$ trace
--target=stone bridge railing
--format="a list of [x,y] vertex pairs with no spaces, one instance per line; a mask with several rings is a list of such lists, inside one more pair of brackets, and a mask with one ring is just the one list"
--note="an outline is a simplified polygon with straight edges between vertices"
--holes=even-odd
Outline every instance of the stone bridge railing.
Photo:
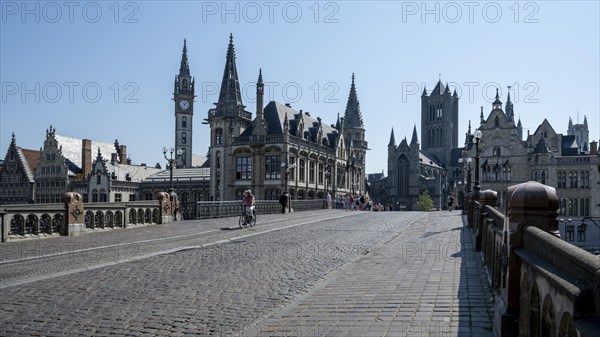
[[[241,203],[237,201],[203,202],[179,203],[176,193],[159,192],[159,200],[103,203],[88,203],[84,205],[80,195],[70,192],[65,194],[62,204],[29,204],[0,206],[0,227],[1,242],[18,239],[31,238],[40,238],[64,235],[72,236],[86,232],[153,224],[164,224],[173,221],[175,217],[188,220],[238,216],[242,213]],[[294,211],[315,210],[325,208],[325,200],[313,199],[311,200],[292,200],[292,207]],[[275,200],[258,200],[256,210],[258,214],[264,214],[281,212],[281,205]]]
[[[217,202],[195,202],[181,203],[179,211],[185,220],[216,218],[224,217],[239,216],[242,212],[241,201],[219,201]],[[292,200],[292,207],[294,211],[316,210],[325,208],[325,201],[321,199],[309,199],[305,200]],[[256,209],[257,215],[279,213],[281,212],[281,206],[277,200],[257,200],[256,205]]]
[[111,203],[93,203],[83,204],[81,197],[78,193],[69,192],[65,194],[61,204],[29,204],[0,206],[0,233],[2,242],[17,239],[49,237],[63,235],[74,236],[88,231],[124,228],[136,225],[149,224],[164,224],[172,221],[172,211],[175,207],[174,197],[164,192],[159,193],[159,200]]
[[555,336],[559,337],[574,336],[600,336],[600,258],[562,240],[558,231],[558,216],[559,202],[554,188],[533,181],[509,187],[507,195],[507,214],[503,214],[494,208],[497,201],[497,192],[487,190],[472,194],[470,208],[467,212],[475,239],[475,249],[481,252],[490,281],[495,293],[495,331],[498,336]]

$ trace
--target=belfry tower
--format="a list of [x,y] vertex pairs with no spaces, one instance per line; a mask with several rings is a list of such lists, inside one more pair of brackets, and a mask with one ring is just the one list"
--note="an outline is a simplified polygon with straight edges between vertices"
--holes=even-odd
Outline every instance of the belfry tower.
[[186,39],[184,41],[181,63],[179,73],[175,78],[173,98],[175,105],[175,149],[177,153],[181,149],[181,154],[177,161],[177,168],[192,167],[192,137],[193,127],[192,129],[194,94],[194,80],[190,74],[187,52]]

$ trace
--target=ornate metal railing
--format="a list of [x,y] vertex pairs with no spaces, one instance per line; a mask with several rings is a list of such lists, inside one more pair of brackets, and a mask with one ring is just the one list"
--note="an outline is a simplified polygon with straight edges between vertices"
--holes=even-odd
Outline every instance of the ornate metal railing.
[[[192,202],[180,203],[179,211],[184,220],[202,219],[228,217],[237,216],[242,212],[240,205],[241,201],[220,201],[218,202]],[[322,209],[325,208],[325,201],[320,199],[311,199],[309,200],[292,200],[292,207],[293,211],[302,211]],[[281,206],[277,200],[257,200],[256,212],[259,214],[272,214],[281,212]]]

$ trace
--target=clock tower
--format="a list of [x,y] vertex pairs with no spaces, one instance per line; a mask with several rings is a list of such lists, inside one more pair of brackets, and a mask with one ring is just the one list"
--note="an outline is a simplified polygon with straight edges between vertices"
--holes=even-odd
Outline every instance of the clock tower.
[[175,105],[175,149],[176,153],[181,149],[181,155],[177,160],[177,168],[192,167],[192,127],[194,95],[194,80],[190,74],[187,52],[186,39],[184,42],[181,63],[179,73],[175,78],[173,98]]

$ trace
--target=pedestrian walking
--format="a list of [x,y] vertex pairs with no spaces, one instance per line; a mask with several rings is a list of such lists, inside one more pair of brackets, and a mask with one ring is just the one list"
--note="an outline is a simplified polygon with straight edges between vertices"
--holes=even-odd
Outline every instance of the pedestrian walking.
[[453,198],[451,191],[450,193],[449,191],[447,200],[448,204],[448,207],[449,211],[452,211],[454,200],[454,196]]
[[327,192],[326,199],[326,203],[327,209],[331,209],[331,195],[328,193]]
[[285,214],[285,211],[287,207],[288,201],[288,194],[285,192],[283,192],[279,199],[279,202],[282,208],[282,214]]

